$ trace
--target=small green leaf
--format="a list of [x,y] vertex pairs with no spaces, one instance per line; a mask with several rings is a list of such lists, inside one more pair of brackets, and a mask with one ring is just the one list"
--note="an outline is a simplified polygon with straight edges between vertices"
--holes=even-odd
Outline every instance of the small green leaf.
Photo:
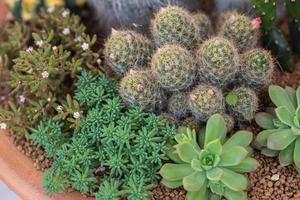
[[260,112],[255,115],[255,120],[256,122],[261,128],[266,129],[274,129],[275,127],[273,122],[274,118],[274,116],[268,113],[264,112]]
[[162,177],[168,181],[179,181],[183,179],[184,177],[189,175],[195,171],[191,168],[190,164],[176,164],[166,163],[168,164],[164,164],[163,166],[160,170],[160,172],[159,172]]
[[252,141],[253,137],[253,134],[251,132],[247,131],[239,131],[237,132],[227,140],[223,146],[223,148],[227,148],[227,147],[236,145],[240,146],[245,147],[249,146]]
[[208,195],[207,182],[205,182],[201,188],[200,189],[200,190],[193,192],[188,191],[186,196],[187,200],[209,200]]
[[220,114],[214,114],[214,115],[210,117],[207,123],[205,135],[205,137],[204,148],[210,142],[215,140],[218,139],[222,142],[226,136],[227,131],[226,124],[223,118]]
[[248,181],[246,177],[245,176],[238,173],[234,172],[231,170],[223,168],[223,175],[220,180],[224,184],[230,189],[234,191],[241,191],[246,190],[248,183]]
[[167,151],[166,152],[166,153],[168,157],[169,158],[176,163],[180,163],[182,164],[184,163],[180,158],[177,153],[175,148],[173,147],[168,147]]
[[279,155],[279,151],[273,150],[267,148],[263,148],[261,151],[261,155],[262,154],[269,157],[277,157]]
[[227,94],[226,99],[225,99],[227,104],[230,106],[235,106],[237,104],[238,100],[238,96],[235,92],[231,92]]
[[219,139],[212,141],[208,143],[205,149],[211,153],[216,155],[220,155],[222,152],[222,146]]
[[271,134],[268,138],[267,145],[268,148],[274,150],[283,150],[295,140],[297,136],[293,134],[291,130],[289,129],[283,129],[279,131]]
[[281,151],[280,150],[279,157],[279,161],[281,166],[289,166],[287,165],[292,164],[293,160],[293,155],[295,144],[295,142],[294,142],[288,146],[288,147]]
[[219,165],[220,166],[234,166],[240,164],[244,158],[248,155],[248,151],[244,148],[240,146],[229,146],[228,148],[224,149],[222,154],[220,158],[221,158]]
[[223,170],[220,168],[216,167],[210,170],[208,170],[206,175],[209,180],[214,181],[219,181],[221,177],[223,174]]
[[300,138],[297,138],[295,145],[294,151],[293,158],[295,164],[298,169],[300,168]]
[[234,191],[227,188],[226,187],[224,194],[224,198],[225,196],[227,200],[247,200],[247,196],[245,192],[241,191]]
[[281,130],[276,129],[273,129],[271,130],[265,130],[260,132],[257,136],[255,140],[255,142],[264,147],[267,146],[267,142],[270,135]]
[[269,95],[273,103],[278,107],[283,106],[287,108],[291,113],[294,113],[296,109],[285,90],[279,86],[273,85],[272,84],[269,88]]
[[294,135],[299,136],[300,134],[300,128],[292,127],[291,126],[291,130]]
[[294,88],[287,86],[286,85],[285,90],[292,102],[294,106],[294,107],[298,107],[297,102],[296,94],[296,90]]
[[193,192],[200,190],[200,189],[203,185],[205,183],[206,177],[204,172],[194,172],[188,176],[184,177],[182,181],[184,189],[187,191],[195,191]]
[[196,171],[203,171],[202,167],[201,166],[201,162],[197,159],[193,159],[191,163],[192,170],[193,169]]
[[171,189],[174,189],[179,187],[182,186],[182,180],[178,181],[168,181],[164,179],[162,179],[161,184],[162,184],[167,187]]
[[259,165],[259,164],[255,159],[251,158],[245,158],[241,163],[235,166],[228,166],[227,168],[232,170],[233,171],[240,173],[246,173],[251,172],[256,170]]
[[197,157],[198,153],[195,149],[192,144],[185,142],[183,143],[182,143],[175,145],[176,150],[180,159],[185,162],[187,163],[191,163],[192,160]]
[[275,109],[276,115],[280,121],[287,125],[291,127],[294,126],[294,122],[293,124],[294,118],[292,117],[294,117],[289,111],[286,107],[281,107],[283,106],[279,107]]

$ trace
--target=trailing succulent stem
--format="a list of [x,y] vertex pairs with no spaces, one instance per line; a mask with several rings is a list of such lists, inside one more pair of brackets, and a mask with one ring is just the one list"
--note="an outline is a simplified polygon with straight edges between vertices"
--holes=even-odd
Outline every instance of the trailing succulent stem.
[[246,200],[247,198],[245,191],[248,185],[248,181],[244,173],[253,171],[257,168],[258,163],[255,159],[251,158],[251,147],[249,146],[252,140],[252,133],[247,131],[239,131],[234,134],[228,139],[226,137],[227,130],[225,122],[221,115],[215,114],[208,119],[204,137],[203,146],[197,144],[197,136],[195,132],[189,129],[181,132],[175,136],[176,143],[170,151],[170,158],[176,163],[170,163],[164,164],[160,171],[160,173],[163,178],[162,183],[170,188],[176,188],[182,186],[187,192],[186,200],[210,200],[213,196],[219,199],[223,196],[229,200]]
[[258,125],[264,129],[266,129],[259,133],[255,141],[255,146],[261,150],[262,154],[273,157],[278,156],[280,164],[283,166],[286,166],[291,164],[295,165],[295,168],[300,172],[300,103],[300,86],[295,91],[293,88],[287,87],[285,89],[278,86],[273,85],[269,87],[269,95],[273,103],[276,107],[270,112],[262,112],[257,114],[255,118]]

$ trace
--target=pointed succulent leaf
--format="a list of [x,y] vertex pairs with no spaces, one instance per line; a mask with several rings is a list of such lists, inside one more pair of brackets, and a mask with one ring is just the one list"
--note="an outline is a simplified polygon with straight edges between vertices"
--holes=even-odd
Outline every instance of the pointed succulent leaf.
[[234,166],[240,164],[244,158],[248,155],[248,151],[244,148],[240,146],[229,146],[228,148],[224,149],[221,156],[220,157],[221,160],[220,161],[219,166]]
[[203,171],[203,169],[202,169],[200,160],[196,159],[194,159],[191,161],[191,165],[192,169],[194,169],[196,171]]
[[208,173],[206,175],[209,180],[214,181],[219,181],[223,174],[223,172],[222,168],[220,168],[216,167],[212,169],[206,172]]
[[268,148],[274,150],[283,150],[295,140],[297,136],[293,134],[291,130],[289,129],[283,129],[279,131],[271,134],[268,138],[267,145]]
[[263,148],[261,151],[261,155],[262,154],[269,157],[275,157],[279,155],[279,151],[273,150],[267,148]]
[[247,131],[239,131],[237,132],[227,140],[223,146],[223,148],[227,148],[227,147],[236,145],[240,146],[245,147],[249,146],[252,141],[253,137],[253,134],[251,132]]
[[246,190],[248,183],[248,181],[246,177],[245,176],[228,169],[224,168],[223,169],[223,174],[220,180],[225,185],[230,189],[234,191],[241,191]]
[[293,116],[294,117],[292,113],[290,112],[289,111],[286,107],[280,106],[282,107],[279,107],[275,109],[276,115],[280,121],[287,125],[291,127],[294,126],[294,120]]
[[205,183],[206,177],[204,172],[194,172],[188,176],[184,177],[182,181],[184,189],[187,191],[195,191],[193,192],[200,190],[200,189],[203,185]]
[[182,180],[178,181],[168,181],[164,179],[162,179],[161,184],[162,184],[167,187],[171,189],[174,189],[179,187],[182,186]]
[[295,142],[291,143],[288,147],[281,151],[280,150],[279,157],[279,161],[281,166],[288,166],[288,165],[293,163],[293,155],[295,144]]
[[222,142],[226,136],[227,131],[226,124],[223,118],[220,114],[216,114],[212,116],[211,116],[207,122],[206,130],[205,135],[205,139],[204,146],[205,148],[207,144],[212,141],[218,139]]
[[220,155],[222,152],[222,147],[221,143],[219,139],[212,141],[207,144],[206,146],[206,150],[213,154],[218,155]]
[[295,141],[295,145],[293,157],[294,162],[297,168],[300,169],[300,138],[297,138],[296,143]]
[[245,192],[243,191],[234,191],[227,188],[226,187],[224,194],[224,198],[225,196],[227,200],[247,200],[247,196]]
[[265,146],[267,146],[267,142],[270,135],[279,131],[281,130],[276,129],[272,129],[270,130],[265,130],[260,132],[257,136],[255,140],[255,142],[264,147]]
[[248,157],[246,158],[239,164],[235,166],[228,166],[227,168],[233,171],[240,173],[246,173],[251,172],[256,170],[259,165],[259,164],[255,159]]
[[255,120],[256,122],[261,128],[266,129],[274,129],[275,127],[273,122],[274,118],[274,116],[268,113],[264,112],[260,112],[255,115]]
[[273,103],[278,107],[283,106],[287,108],[291,113],[294,113],[296,109],[285,90],[279,86],[273,85],[272,84],[269,88],[269,95]]
[[186,196],[187,200],[209,200],[208,195],[207,182],[205,182],[201,188],[200,189],[200,190],[193,192],[188,191]]
[[194,148],[192,144],[185,142],[183,143],[182,143],[175,145],[176,150],[180,159],[185,162],[187,163],[191,163],[192,160],[197,157],[198,153],[195,148]]
[[189,175],[195,171],[191,168],[190,164],[178,164],[166,163],[168,164],[164,164],[160,171],[160,175],[165,179],[168,181],[178,181],[183,179],[184,177]]

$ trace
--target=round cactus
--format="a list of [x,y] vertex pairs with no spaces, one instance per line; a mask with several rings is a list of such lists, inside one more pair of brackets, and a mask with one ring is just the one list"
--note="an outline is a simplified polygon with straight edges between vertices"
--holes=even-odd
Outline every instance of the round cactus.
[[125,104],[129,107],[138,107],[143,109],[144,110],[148,111],[152,111],[154,110],[160,96],[158,85],[154,79],[150,71],[146,70],[147,71],[132,71],[121,80],[120,85],[119,91],[122,98]]
[[178,119],[180,119],[185,118],[188,113],[189,110],[188,109],[187,94],[185,93],[175,93],[169,98],[168,105],[168,112],[174,116]]
[[237,51],[230,41],[220,37],[214,37],[204,42],[201,46],[197,53],[197,60],[199,67],[198,71],[199,77],[200,82],[206,83],[222,87],[226,85],[234,79],[237,72],[239,68],[239,57]]
[[200,125],[194,117],[189,117],[187,118],[180,123],[180,126],[187,127],[193,129],[197,132],[199,132],[199,131],[201,127]]
[[198,42],[199,32],[198,26],[196,24],[191,14],[185,10],[179,7],[175,6],[167,6],[169,7],[161,8],[160,10],[156,15],[153,21],[152,20],[151,31],[153,36],[156,44],[160,46],[167,44],[178,44],[187,48],[191,49],[195,48]]
[[189,51],[179,46],[175,45],[166,45],[156,51],[156,52],[153,56],[151,63],[151,68],[161,87],[169,91],[179,91],[183,90],[192,85],[196,76],[196,66],[193,61],[193,58]]
[[225,113],[221,114],[226,124],[227,130],[229,132],[231,132],[233,129],[235,125],[235,121],[234,121],[233,117],[232,117],[229,115]]
[[153,48],[149,39],[142,35],[133,31],[127,30],[122,31],[113,31],[111,37],[106,41],[105,46],[104,55],[105,53],[105,59],[108,64],[112,69],[112,70],[120,76],[124,76],[130,69],[135,69],[142,68],[147,65],[150,60],[151,60],[151,56],[153,52]]
[[230,113],[236,120],[241,121],[250,121],[253,119],[258,108],[258,99],[256,93],[251,89],[243,87],[238,87],[240,88],[235,89],[229,93],[226,97],[226,101],[228,109]]
[[239,78],[242,84],[256,90],[262,89],[264,87],[268,86],[271,82],[274,70],[274,63],[271,55],[268,51],[261,49],[255,49],[245,52],[241,57],[241,68],[239,74]]
[[210,20],[208,16],[201,12],[197,12],[194,16],[194,18],[195,22],[198,27],[199,31],[199,40],[202,41],[208,38],[210,34],[212,31],[212,25]]
[[167,113],[161,113],[159,116],[166,120],[168,123],[172,124],[177,125],[178,123],[177,119],[172,116],[171,114]]
[[220,18],[225,21],[219,23],[223,24],[221,25],[220,34],[224,37],[232,41],[239,51],[239,52],[243,52],[256,46],[257,45],[258,37],[258,26],[257,26],[251,22],[253,21],[247,16],[240,14],[236,12],[229,12],[223,15],[225,16]]
[[192,113],[196,119],[202,122],[206,122],[211,115],[218,113],[223,113],[225,109],[225,104],[223,96],[221,91],[217,88],[213,86],[207,85],[199,85],[191,91],[188,98],[189,107]]

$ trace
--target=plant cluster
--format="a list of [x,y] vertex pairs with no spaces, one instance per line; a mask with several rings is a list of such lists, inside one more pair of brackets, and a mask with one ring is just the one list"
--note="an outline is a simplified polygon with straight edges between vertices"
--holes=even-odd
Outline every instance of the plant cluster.
[[169,157],[176,163],[170,163],[164,164],[160,171],[160,173],[163,178],[162,183],[170,188],[176,188],[182,186],[187,192],[187,200],[200,200],[220,199],[224,196],[229,200],[246,200],[247,196],[245,191],[248,185],[248,179],[244,174],[255,170],[259,163],[251,157],[252,151],[250,144],[252,140],[252,133],[247,131],[238,131],[229,138],[226,138],[227,128],[224,120],[221,115],[215,114],[209,118],[205,132],[198,135],[189,129],[183,131],[175,136],[176,143],[169,153]]
[[129,107],[138,107],[145,110],[161,113],[167,112],[178,120],[182,120],[192,115],[196,121],[206,122],[209,117],[216,113],[226,114],[226,105],[230,114],[240,121],[251,121],[258,106],[255,90],[259,91],[269,85],[274,69],[273,59],[269,53],[263,49],[256,48],[258,37],[258,28],[260,23],[257,19],[252,20],[247,16],[234,12],[230,12],[220,15],[218,32],[216,36],[211,37],[212,29],[212,23],[206,15],[200,12],[193,14],[177,6],[168,6],[160,10],[155,16],[151,24],[151,32],[156,47],[151,46],[151,40],[140,34],[130,30],[114,31],[105,44],[105,61],[116,73],[122,77],[119,90],[125,104]]
[[278,156],[280,164],[283,166],[294,164],[298,172],[300,172],[300,103],[300,86],[295,91],[293,88],[287,87],[285,89],[278,86],[273,85],[269,87],[269,95],[273,103],[277,107],[268,110],[267,112],[262,112],[257,114],[255,118],[258,125],[265,130],[261,131],[258,135],[255,141],[255,146],[260,149],[262,154],[273,157]]
[[41,13],[40,18],[37,18],[29,23],[17,22],[8,25],[9,28],[4,30],[0,50],[0,86],[5,92],[1,98],[0,113],[0,122],[7,125],[16,133],[24,135],[28,135],[29,129],[35,126],[38,121],[45,119],[55,111],[56,101],[60,99],[62,95],[69,91],[72,84],[72,80],[76,78],[76,74],[87,68],[97,71],[93,66],[98,60],[98,53],[92,52],[92,48],[96,41],[96,37],[91,37],[85,33],[85,27],[81,24],[78,16],[71,14],[68,10],[56,9],[50,13],[46,12]]
[[[295,65],[293,58],[291,49],[287,40],[281,30],[276,26],[277,6],[277,0],[270,0],[266,1],[256,0],[252,0],[253,7],[255,10],[257,16],[259,16],[262,20],[263,40],[264,46],[272,51],[272,52],[277,58],[279,62],[284,70],[291,71],[294,69]],[[284,3],[288,12],[290,16],[289,25],[290,37],[292,42],[293,48],[298,55],[300,52],[300,2],[293,0],[284,0]]]
[[[113,81],[102,75],[95,76],[90,73],[84,72],[79,76],[76,86],[73,104],[70,97],[67,98],[67,105],[78,105],[76,106],[62,106],[57,110],[57,114],[53,119],[43,122],[33,131],[31,136],[37,144],[41,146],[45,149],[47,156],[52,157],[54,161],[51,168],[45,173],[44,180],[44,187],[49,195],[59,192],[65,192],[70,187],[85,194],[95,193],[97,199],[102,200],[119,199],[123,196],[130,200],[144,200],[151,196],[150,187],[159,179],[158,172],[162,164],[167,158],[166,153],[167,149],[166,144],[170,142],[176,132],[175,127],[170,125],[163,119],[153,114],[143,112],[141,109],[127,109],[123,107],[121,99],[118,95],[117,84]],[[75,122],[71,118],[78,119],[79,124],[79,128],[74,129]]]

